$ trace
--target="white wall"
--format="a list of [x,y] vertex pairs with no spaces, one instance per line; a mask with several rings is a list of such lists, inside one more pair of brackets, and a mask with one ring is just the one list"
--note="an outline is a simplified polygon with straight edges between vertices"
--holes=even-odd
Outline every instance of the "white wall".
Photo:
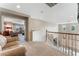
[[[52,32],[58,32],[58,25],[56,24],[54,25],[51,24],[51,25],[48,25],[47,28],[46,28],[48,31],[52,31]],[[52,25],[52,26],[51,26]]]
[[76,3],[60,3],[58,4],[53,7],[52,7],[51,11],[51,15],[49,21],[50,21],[57,24],[66,23],[77,23],[77,18],[78,8],[77,10],[78,7]]
[[[64,32],[73,33],[78,33],[79,35],[79,24],[77,23],[69,23],[65,24],[59,24],[58,30],[59,29],[58,31],[60,32]],[[74,30],[72,30],[72,26],[74,26]],[[62,28],[65,27],[65,30]]]

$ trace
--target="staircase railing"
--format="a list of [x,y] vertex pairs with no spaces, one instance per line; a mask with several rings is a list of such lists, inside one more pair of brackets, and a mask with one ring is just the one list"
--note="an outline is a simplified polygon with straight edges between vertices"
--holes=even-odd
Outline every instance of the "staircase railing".
[[[56,32],[46,31],[46,39],[50,41],[52,44],[53,45],[55,44],[53,43],[57,42],[57,46],[55,47],[57,47],[59,51],[61,51],[67,55],[72,56],[77,56],[79,52],[79,34],[73,33],[68,33],[60,32]],[[55,39],[56,37],[56,40]],[[54,41],[55,41],[55,42],[54,42]]]

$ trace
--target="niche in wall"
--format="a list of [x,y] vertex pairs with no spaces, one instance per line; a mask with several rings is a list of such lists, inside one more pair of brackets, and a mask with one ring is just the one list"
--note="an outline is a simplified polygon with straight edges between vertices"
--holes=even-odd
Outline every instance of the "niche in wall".
[[11,16],[7,15],[1,15],[1,24],[0,22],[1,26],[0,29],[4,36],[17,36],[20,30],[20,28],[22,33],[25,37],[25,40],[28,41],[28,25],[27,21],[28,23],[28,18],[22,18],[17,16],[9,15]]
[[18,17],[10,16],[3,15],[2,17],[3,27],[3,31],[7,31],[11,32],[9,31],[15,32],[19,32],[20,30],[21,29],[22,29],[24,33],[25,29],[25,23],[24,19]]
[[[16,24],[16,22],[14,22],[15,19],[24,20],[25,25],[24,23],[25,26],[24,27],[25,31],[24,31],[26,38],[27,42],[29,40],[28,37],[28,23],[29,15],[28,15],[18,12],[11,10],[3,8],[0,8],[0,31],[3,32],[5,27],[5,30],[13,31],[11,30],[15,31],[17,29],[14,29],[20,25],[21,26],[20,23],[21,24],[23,23],[21,22],[18,24],[19,21],[18,20]],[[4,19],[9,21],[6,22],[11,22],[7,24],[9,24],[8,28],[7,26],[4,26],[5,21],[2,20]],[[13,26],[10,26],[11,25]],[[22,26],[23,26],[24,25],[22,25]]]
[[23,24],[14,23],[6,21],[4,23],[4,30],[2,31],[7,31],[11,32],[9,31],[18,32],[21,27],[24,32],[25,28],[24,29],[25,25]]

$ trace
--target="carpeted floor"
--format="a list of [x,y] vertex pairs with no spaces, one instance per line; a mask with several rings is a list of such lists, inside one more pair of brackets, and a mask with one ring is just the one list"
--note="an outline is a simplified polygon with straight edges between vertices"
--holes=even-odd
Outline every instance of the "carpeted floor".
[[58,51],[57,50],[50,47],[48,45],[46,42],[27,42],[23,45],[25,45],[27,51],[26,54],[28,56],[64,56],[64,54]]

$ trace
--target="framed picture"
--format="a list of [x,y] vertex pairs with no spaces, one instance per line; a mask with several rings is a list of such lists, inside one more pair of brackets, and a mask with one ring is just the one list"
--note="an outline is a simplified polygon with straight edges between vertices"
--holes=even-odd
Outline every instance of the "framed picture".
[[77,26],[73,25],[71,28],[71,31],[75,31],[76,28],[75,27]]

